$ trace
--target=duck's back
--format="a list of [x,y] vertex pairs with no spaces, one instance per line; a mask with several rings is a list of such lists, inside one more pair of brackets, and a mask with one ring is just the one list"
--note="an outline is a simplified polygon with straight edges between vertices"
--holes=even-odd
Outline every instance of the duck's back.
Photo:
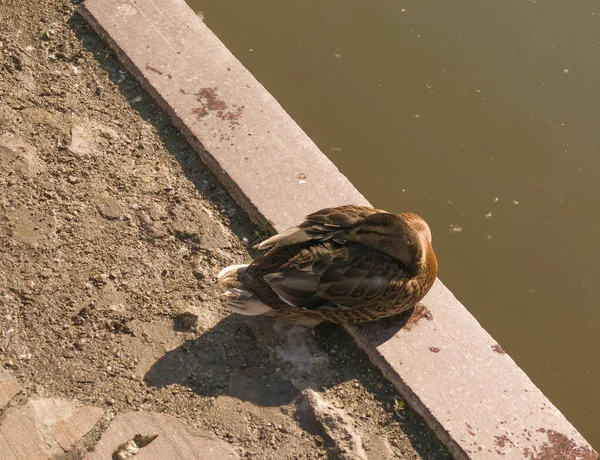
[[342,244],[334,241],[328,241],[317,243],[303,243],[295,245],[275,247],[248,267],[248,274],[252,279],[252,283],[249,287],[262,301],[272,306],[275,310],[283,312],[295,309],[309,310],[327,320],[337,320],[338,316],[359,315],[358,320],[362,321],[388,315],[387,309],[408,308],[411,300],[416,294],[416,285],[400,262],[384,254],[355,243]]

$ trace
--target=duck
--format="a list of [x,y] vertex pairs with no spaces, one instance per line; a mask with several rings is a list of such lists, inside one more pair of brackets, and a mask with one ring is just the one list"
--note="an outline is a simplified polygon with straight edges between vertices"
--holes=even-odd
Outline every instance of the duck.
[[264,315],[273,317],[277,320],[311,326],[324,322],[353,324],[373,321],[401,313],[415,306],[431,288],[437,276],[438,264],[432,245],[431,231],[424,219],[413,213],[395,214],[366,206],[345,205],[319,210],[307,216],[303,222],[254,246],[258,250],[266,251],[250,264],[228,266],[220,271],[216,278],[222,289],[222,304],[235,313],[251,316]]

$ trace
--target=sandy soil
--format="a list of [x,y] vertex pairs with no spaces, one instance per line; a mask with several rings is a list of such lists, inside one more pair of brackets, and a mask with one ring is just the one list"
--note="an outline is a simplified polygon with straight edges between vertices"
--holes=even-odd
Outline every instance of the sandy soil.
[[[67,0],[30,1],[0,0],[0,361],[31,394],[71,397],[104,408],[109,416],[95,430],[98,436],[114,414],[131,409],[164,412],[207,430],[236,447],[244,459],[353,458],[315,418],[299,390],[309,386],[319,391],[328,403],[348,414],[369,458],[450,458],[411,409],[392,410],[398,395],[338,326],[324,325],[313,331],[276,326],[269,320],[230,316],[219,304],[214,275],[225,265],[250,260],[249,246],[262,236],[204,167],[165,116],[75,12],[75,4]],[[79,459],[97,438],[91,437],[84,449],[71,454]]]

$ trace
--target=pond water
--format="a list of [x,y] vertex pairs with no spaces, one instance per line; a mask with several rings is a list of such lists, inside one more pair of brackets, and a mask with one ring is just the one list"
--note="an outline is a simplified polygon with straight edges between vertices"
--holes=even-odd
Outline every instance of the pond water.
[[280,103],[373,205],[393,212],[416,211],[429,222],[440,267],[439,276],[551,400],[597,449],[600,445],[600,331],[599,285],[600,169],[600,5],[597,0],[560,1],[556,0],[427,0],[373,1],[342,0],[290,2],[275,1],[187,0],[193,9],[204,13],[205,22]]

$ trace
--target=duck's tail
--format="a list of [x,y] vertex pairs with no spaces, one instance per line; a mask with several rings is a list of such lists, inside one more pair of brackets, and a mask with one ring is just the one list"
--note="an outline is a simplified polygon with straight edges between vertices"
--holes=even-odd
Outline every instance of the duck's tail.
[[235,265],[229,266],[220,271],[218,275],[218,282],[223,288],[222,301],[225,306],[233,312],[244,315],[253,316],[264,314],[273,310],[254,295],[247,287],[249,275],[246,272],[248,265]]

